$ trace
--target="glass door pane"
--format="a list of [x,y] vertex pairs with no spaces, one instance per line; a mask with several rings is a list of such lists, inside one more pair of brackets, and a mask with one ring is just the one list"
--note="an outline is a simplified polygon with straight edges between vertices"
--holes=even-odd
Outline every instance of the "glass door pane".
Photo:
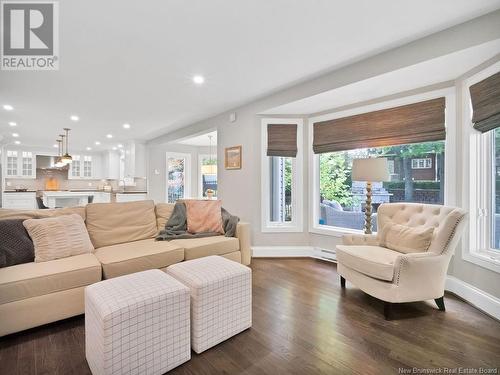
[[186,159],[187,158],[169,157],[167,159],[167,172],[168,194],[168,202],[173,203],[179,199],[185,198]]

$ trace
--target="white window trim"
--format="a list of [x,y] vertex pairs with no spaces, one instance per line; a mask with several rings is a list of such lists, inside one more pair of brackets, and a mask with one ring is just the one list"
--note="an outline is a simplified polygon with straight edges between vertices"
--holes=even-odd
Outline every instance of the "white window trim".
[[198,197],[200,198],[204,198],[203,195],[203,187],[202,168],[202,163],[203,159],[208,158],[213,158],[214,155],[206,154],[198,154]]
[[313,134],[313,124],[316,122],[329,120],[400,106],[433,99],[440,97],[445,97],[446,104],[445,121],[446,131],[445,150],[445,185],[444,204],[449,205],[455,205],[457,200],[455,184],[456,178],[456,131],[457,127],[456,116],[456,98],[455,87],[451,87],[400,98],[346,110],[308,118],[308,137],[309,173],[309,232],[312,233],[332,236],[341,237],[345,234],[362,234],[364,230],[358,230],[346,228],[323,225],[318,224],[319,212],[319,156],[313,152],[312,146]]
[[166,186],[165,191],[165,202],[168,202],[168,158],[174,158],[185,159],[185,167],[184,174],[185,172],[184,191],[184,199],[191,198],[191,182],[192,178],[191,161],[191,154],[187,153],[170,152],[166,152],[165,165],[166,178],[165,182]]
[[[261,121],[261,213],[261,228],[262,232],[303,232],[303,184],[303,123],[303,119],[299,118],[263,118]],[[286,223],[270,221],[270,198],[269,194],[270,186],[270,179],[269,160],[267,154],[267,124],[297,124],[297,141],[298,149],[297,156],[292,159],[292,221]]]
[[462,256],[464,260],[496,272],[500,273],[500,251],[491,249],[491,235],[490,216],[493,212],[490,199],[493,189],[492,168],[491,157],[493,141],[493,131],[483,135],[473,129],[469,87],[499,71],[500,67],[500,61],[463,81],[460,86],[462,105],[463,111],[462,116],[462,146],[463,150],[462,155],[463,170],[462,179],[463,192],[462,197],[464,207],[469,213],[469,229],[465,234],[462,244]]

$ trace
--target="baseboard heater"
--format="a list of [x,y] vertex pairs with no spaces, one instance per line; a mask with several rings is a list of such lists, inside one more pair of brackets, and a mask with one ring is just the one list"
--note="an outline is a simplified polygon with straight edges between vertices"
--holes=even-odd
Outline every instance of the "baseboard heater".
[[312,255],[314,258],[326,260],[326,261],[337,262],[336,254],[335,250],[326,249],[317,247],[314,247],[313,250],[313,255]]

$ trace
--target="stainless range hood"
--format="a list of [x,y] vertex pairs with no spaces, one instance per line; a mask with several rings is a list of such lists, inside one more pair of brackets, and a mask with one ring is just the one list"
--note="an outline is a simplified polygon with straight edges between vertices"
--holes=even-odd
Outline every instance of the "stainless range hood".
[[56,157],[54,156],[37,155],[36,159],[36,163],[37,169],[50,170],[63,170],[68,169],[68,165],[62,166],[64,167],[59,167],[55,166],[56,161]]

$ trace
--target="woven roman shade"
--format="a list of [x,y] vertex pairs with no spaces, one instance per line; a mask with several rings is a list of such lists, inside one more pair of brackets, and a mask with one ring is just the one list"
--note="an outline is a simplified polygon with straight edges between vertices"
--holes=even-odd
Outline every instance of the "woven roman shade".
[[362,148],[396,145],[431,141],[444,140],[446,135],[445,126],[445,97],[439,98],[417,103],[336,119],[314,123],[313,134],[313,153],[322,153]]
[[472,121],[475,129],[483,133],[494,129],[500,126],[500,72],[499,72],[469,87],[473,111]]
[[297,153],[297,124],[268,124],[267,129],[267,137],[268,141],[267,152],[267,156],[292,157],[296,157]]

